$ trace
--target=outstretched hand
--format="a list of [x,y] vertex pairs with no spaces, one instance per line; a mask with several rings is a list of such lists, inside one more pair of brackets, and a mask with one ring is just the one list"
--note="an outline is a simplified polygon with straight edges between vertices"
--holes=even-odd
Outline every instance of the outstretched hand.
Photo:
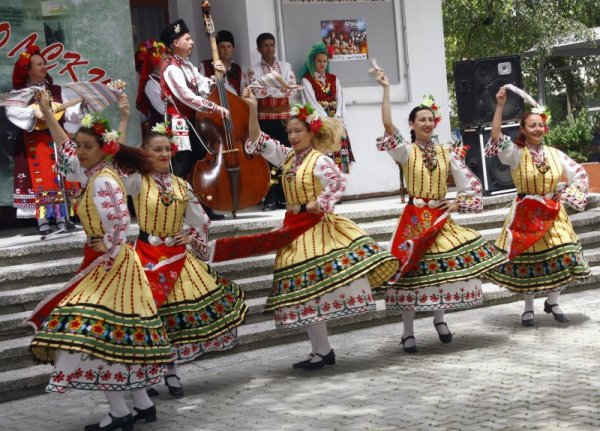
[[498,105],[502,106],[506,103],[507,97],[507,92],[506,88],[500,88],[496,95],[496,100]]
[[121,115],[125,117],[128,117],[130,113],[130,106],[128,98],[126,93],[122,93],[119,97],[118,102],[118,107]]
[[378,83],[384,87],[389,87],[390,84],[388,79],[383,69],[380,69],[376,71],[376,73],[375,77]]
[[40,109],[40,111],[36,110],[35,114],[37,119],[43,119],[43,113],[46,111],[51,113],[51,103],[50,96],[46,90],[42,89],[36,93],[35,97]]
[[257,105],[257,100],[251,88],[248,86],[243,89],[242,94],[242,98],[247,105],[251,108],[255,108]]

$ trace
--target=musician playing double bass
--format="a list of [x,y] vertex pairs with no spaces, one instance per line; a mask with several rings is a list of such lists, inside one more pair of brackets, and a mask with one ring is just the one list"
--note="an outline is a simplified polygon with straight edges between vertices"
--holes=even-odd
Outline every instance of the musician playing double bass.
[[[233,58],[235,50],[235,42],[233,34],[227,30],[219,30],[216,35],[216,41],[219,57],[223,63],[227,71],[225,77],[225,86],[227,90],[232,92],[240,97],[243,89],[248,85],[248,80],[246,72],[239,64],[233,62]],[[201,74],[207,76],[213,76],[215,72],[212,59],[206,59],[201,62],[199,69]]]
[[[163,64],[161,72],[161,88],[167,104],[167,113],[173,132],[177,139],[178,151],[174,158],[172,163],[174,174],[186,180],[195,162],[204,158],[207,151],[197,136],[194,130],[190,130],[189,124],[193,124],[196,112],[211,113],[219,113],[224,117],[230,115],[228,110],[206,99],[214,86],[216,80],[201,75],[198,70],[189,60],[194,43],[184,20],[180,19],[168,25],[161,33],[160,39],[170,50],[170,54]],[[224,219],[224,215],[214,213],[210,208],[204,207],[211,220]],[[214,69],[226,74],[226,69],[221,61],[214,61]]]

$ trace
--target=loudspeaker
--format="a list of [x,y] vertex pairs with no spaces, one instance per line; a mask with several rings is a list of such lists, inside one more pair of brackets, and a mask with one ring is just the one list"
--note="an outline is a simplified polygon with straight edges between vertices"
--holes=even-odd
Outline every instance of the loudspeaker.
[[[498,157],[486,158],[484,148],[491,135],[491,127],[482,127],[475,129],[467,129],[462,131],[462,138],[464,145],[470,145],[465,157],[465,163],[481,181],[483,186],[483,194],[487,196],[512,192],[516,190],[512,179],[510,167],[501,163]],[[520,123],[502,124],[502,133],[509,136],[514,140],[518,134],[520,127]]]
[[[455,90],[459,122],[462,129],[479,127],[491,124],[496,106],[496,94],[502,86],[510,83],[522,89],[522,78],[520,60],[518,55],[511,56],[486,58],[457,62],[453,63]],[[519,121],[523,111],[523,101],[521,97],[509,91],[503,114],[503,122]]]

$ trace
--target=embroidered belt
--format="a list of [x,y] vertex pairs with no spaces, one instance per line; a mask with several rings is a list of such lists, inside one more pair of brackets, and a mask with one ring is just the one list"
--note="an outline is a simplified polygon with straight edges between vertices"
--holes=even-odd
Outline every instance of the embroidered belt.
[[258,106],[259,110],[258,112],[259,114],[280,113],[288,113],[291,109],[290,105],[286,101],[286,104],[278,106],[260,105]]
[[175,245],[176,239],[170,236],[163,237],[152,235],[144,231],[140,231],[138,238],[140,240],[154,246],[158,246],[162,244],[166,245],[167,247],[171,247]]
[[547,199],[554,199],[558,193],[559,195],[560,193],[559,189],[555,192],[550,192],[543,194],[520,193],[517,194],[518,198],[523,199],[527,196],[538,196]]
[[302,213],[306,213],[307,211],[307,204],[296,205],[288,204],[286,206],[286,210],[294,214]]
[[434,208],[438,208],[442,202],[439,200],[423,198],[410,197],[408,203],[413,205],[418,208],[423,208],[427,206],[432,209]]

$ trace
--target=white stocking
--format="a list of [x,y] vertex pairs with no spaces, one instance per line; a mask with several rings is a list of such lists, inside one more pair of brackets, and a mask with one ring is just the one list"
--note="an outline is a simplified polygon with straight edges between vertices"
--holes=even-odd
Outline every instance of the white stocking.
[[[114,418],[119,418],[130,414],[130,411],[125,401],[123,391],[104,391],[105,397],[107,398],[110,408],[110,412]],[[103,427],[111,423],[112,421],[111,417],[107,415],[100,423],[100,426]]]
[[141,410],[144,410],[152,407],[153,403],[150,399],[145,389],[139,389],[131,392],[134,402],[134,407],[135,407]]
[[445,335],[449,334],[450,332],[447,326],[448,325],[441,325],[435,326],[435,325],[439,323],[444,322],[444,318],[445,310],[438,310],[434,311],[434,325],[436,329],[438,333],[438,334]]
[[[558,292],[553,292],[549,293],[546,302],[550,305],[557,304],[559,303],[560,291]],[[562,314],[563,312],[559,305],[551,308],[556,314]]]
[[[311,344],[313,344],[313,352],[324,356],[328,354],[332,349],[329,343],[326,322],[320,322],[315,324],[314,324],[307,327],[307,331],[311,340]],[[317,362],[322,359],[320,357],[315,355],[311,361]]]
[[47,224],[48,223],[48,219],[46,218],[39,218],[37,219],[38,223],[38,226],[40,226],[44,224]]
[[534,295],[528,294],[524,294],[525,309],[524,310],[523,320],[529,320],[534,318],[533,312],[534,308]]
[[[402,312],[403,330],[403,336],[404,340],[410,336],[414,336],[414,326],[415,310],[406,310]],[[404,345],[405,347],[410,348],[416,344],[414,338],[407,341]]]
[[177,387],[181,387],[181,384],[178,378],[174,377],[177,373],[177,369],[175,363],[171,363],[167,365],[167,375],[170,377],[166,377],[165,380],[170,386]]

